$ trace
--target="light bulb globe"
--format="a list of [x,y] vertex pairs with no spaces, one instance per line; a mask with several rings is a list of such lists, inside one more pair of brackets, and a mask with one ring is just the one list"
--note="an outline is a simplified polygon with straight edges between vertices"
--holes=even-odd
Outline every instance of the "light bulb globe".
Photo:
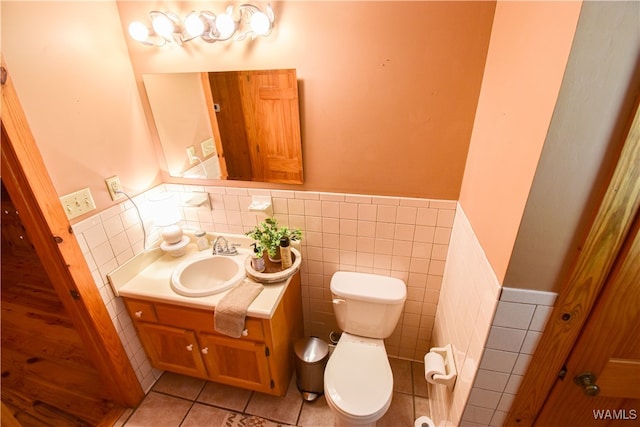
[[217,17],[215,23],[217,29],[219,33],[221,38],[225,39],[230,37],[234,33],[235,29],[235,23],[230,15],[226,14],[222,14]]
[[198,14],[194,12],[188,15],[184,22],[186,32],[192,37],[196,37],[202,35],[205,29],[205,26],[203,21]]
[[271,23],[267,15],[262,12],[256,12],[252,14],[249,24],[251,28],[256,34],[260,35],[264,35],[268,34],[271,28]]
[[139,21],[134,21],[129,25],[128,30],[131,37],[135,40],[141,42],[146,41],[149,35],[149,30],[146,25]]
[[174,25],[168,17],[162,14],[157,14],[159,15],[154,16],[152,20],[152,26],[155,32],[163,37],[167,37],[171,35],[174,31]]

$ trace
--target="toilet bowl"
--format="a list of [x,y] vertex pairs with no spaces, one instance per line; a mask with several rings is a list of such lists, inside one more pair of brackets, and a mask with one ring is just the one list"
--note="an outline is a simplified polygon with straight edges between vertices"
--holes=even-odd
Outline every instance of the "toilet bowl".
[[341,427],[362,426],[374,427],[390,406],[393,392],[393,376],[383,340],[391,335],[400,317],[406,297],[406,286],[404,282],[395,278],[365,273],[351,272],[336,272],[332,278],[330,286],[333,298],[333,305],[337,323],[343,332],[326,365],[324,376],[324,392],[327,403],[334,414],[337,425]]
[[376,421],[385,414],[391,403],[393,388],[393,377],[383,340],[354,336],[347,333],[343,333],[329,360],[325,369],[324,384],[324,390],[327,403],[334,413],[338,426],[344,427],[353,426],[375,426]]

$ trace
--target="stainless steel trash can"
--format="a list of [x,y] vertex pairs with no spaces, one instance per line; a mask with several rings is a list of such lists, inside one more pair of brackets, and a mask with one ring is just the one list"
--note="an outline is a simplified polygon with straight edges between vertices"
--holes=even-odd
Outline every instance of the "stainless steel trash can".
[[309,401],[313,401],[323,393],[324,389],[324,372],[329,354],[329,348],[327,343],[319,338],[315,337],[310,337],[299,340],[295,343],[294,347],[296,358],[296,368],[297,386],[301,393],[304,400]]

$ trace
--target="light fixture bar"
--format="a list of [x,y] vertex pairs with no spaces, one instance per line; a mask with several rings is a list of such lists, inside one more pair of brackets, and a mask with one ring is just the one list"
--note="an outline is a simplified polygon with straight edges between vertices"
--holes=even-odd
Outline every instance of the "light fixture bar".
[[233,6],[228,6],[223,13],[217,15],[210,11],[190,12],[182,21],[176,13],[165,11],[149,11],[148,23],[137,21],[132,22],[129,26],[129,34],[133,39],[146,45],[159,47],[169,44],[176,44],[181,46],[186,42],[199,38],[208,43],[227,40],[240,41],[248,37],[254,39],[259,36],[269,36],[274,26],[275,16],[269,3],[264,13],[258,6],[251,4],[242,4],[235,11]]

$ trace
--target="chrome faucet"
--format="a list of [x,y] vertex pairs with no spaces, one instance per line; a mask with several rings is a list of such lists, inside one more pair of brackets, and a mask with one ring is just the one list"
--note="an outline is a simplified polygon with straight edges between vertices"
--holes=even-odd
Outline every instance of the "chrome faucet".
[[233,243],[230,249],[227,239],[223,236],[217,236],[212,245],[213,249],[213,255],[235,255],[239,252]]

